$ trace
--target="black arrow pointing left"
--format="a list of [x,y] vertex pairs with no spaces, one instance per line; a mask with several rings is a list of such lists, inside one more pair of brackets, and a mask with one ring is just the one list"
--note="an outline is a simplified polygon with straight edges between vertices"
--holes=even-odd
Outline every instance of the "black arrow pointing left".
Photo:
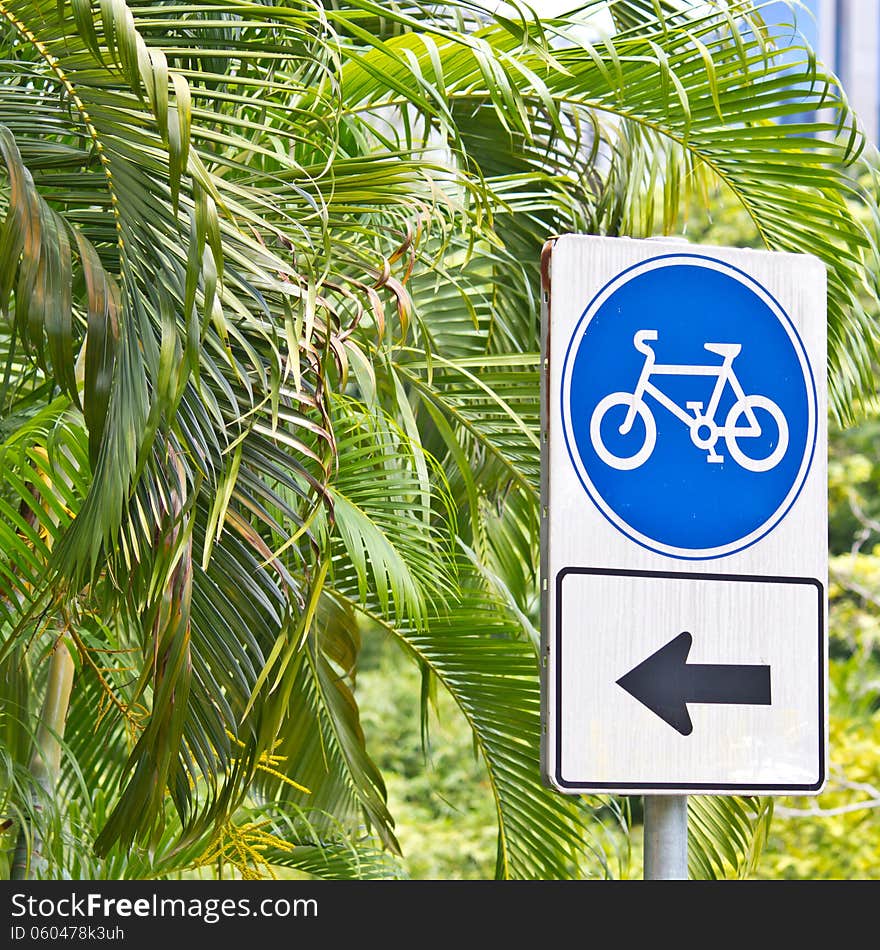
[[683,735],[691,735],[693,727],[687,707],[687,703],[754,705],[771,705],[770,667],[763,665],[714,665],[690,664],[686,662],[692,643],[690,632],[683,632],[616,681],[620,686]]

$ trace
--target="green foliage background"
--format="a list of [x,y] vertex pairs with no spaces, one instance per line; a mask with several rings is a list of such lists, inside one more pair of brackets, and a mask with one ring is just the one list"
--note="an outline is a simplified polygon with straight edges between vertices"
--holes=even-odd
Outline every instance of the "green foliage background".
[[427,749],[423,749],[419,729],[420,677],[418,671],[391,641],[366,637],[356,691],[362,710],[362,721],[368,735],[381,739],[371,751],[386,780],[390,811],[397,817],[403,864],[410,877],[418,879],[490,879],[494,873],[496,838],[494,807],[485,768],[471,747],[471,732],[446,693],[438,695]]
[[[572,18],[538,24],[528,11],[487,20],[480,5],[301,0],[286,3],[0,0],[0,557],[0,875],[77,879],[292,874],[338,877],[463,877],[546,878],[638,876],[624,826],[638,819],[638,800],[570,799],[541,788],[536,771],[540,728],[536,654],[539,425],[537,307],[540,247],[549,235],[573,231],[641,237],[658,231],[819,255],[829,269],[829,358],[837,419],[873,390],[880,293],[880,220],[857,218],[855,200],[876,206],[877,180],[854,188],[863,143],[839,85],[803,47],[785,60],[751,1],[589,0],[579,16],[612,15],[615,33],[590,43]],[[874,710],[875,448],[860,451],[841,433],[834,637],[834,735],[853,736]],[[691,862],[694,878],[745,875],[768,826],[763,801],[692,798]],[[852,759],[835,758],[835,821],[863,820],[867,755],[854,745]],[[717,183],[737,198],[708,197],[710,212],[678,223],[679,208]],[[777,829],[808,827],[788,802]],[[776,126],[806,110],[826,119]],[[796,862],[779,873],[811,874]]]

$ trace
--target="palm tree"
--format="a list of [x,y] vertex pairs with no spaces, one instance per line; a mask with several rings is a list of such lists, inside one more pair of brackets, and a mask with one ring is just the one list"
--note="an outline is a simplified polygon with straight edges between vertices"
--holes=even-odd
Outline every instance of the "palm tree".
[[[576,14],[542,21],[524,6],[490,14],[477,3],[213,0],[209,3],[0,0],[0,200],[5,219],[0,236],[0,604],[3,796],[12,875],[152,878],[204,867],[256,876],[282,864],[327,877],[399,875],[393,819],[359,719],[355,678],[361,637],[387,632],[422,671],[424,709],[437,686],[451,693],[486,764],[498,822],[497,876],[542,878],[612,874],[603,846],[608,821],[626,823],[625,801],[555,796],[538,782],[538,257],[544,240],[564,231],[641,235],[682,229],[685,211],[720,189],[745,211],[762,246],[818,254],[828,265],[830,358],[835,410],[842,419],[871,387],[878,248],[869,195],[857,174],[864,142],[837,81],[788,33],[774,36],[750,2],[586,2]],[[746,874],[770,818],[766,800],[693,799],[692,874]]]

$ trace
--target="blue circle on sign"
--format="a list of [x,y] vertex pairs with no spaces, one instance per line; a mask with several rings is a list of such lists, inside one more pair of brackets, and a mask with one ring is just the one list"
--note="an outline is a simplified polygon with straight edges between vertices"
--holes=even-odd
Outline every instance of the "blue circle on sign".
[[647,260],[617,275],[594,298],[581,316],[569,344],[562,371],[561,408],[566,446],[581,483],[594,504],[625,535],[650,550],[680,558],[707,559],[734,553],[764,537],[785,517],[802,488],[812,461],[816,438],[817,392],[805,349],[787,313],[763,286],[739,269],[710,257],[677,253]]

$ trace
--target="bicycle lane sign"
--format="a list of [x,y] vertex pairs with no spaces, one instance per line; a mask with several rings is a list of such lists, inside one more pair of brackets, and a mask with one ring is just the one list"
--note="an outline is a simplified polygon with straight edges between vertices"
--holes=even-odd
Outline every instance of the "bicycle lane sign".
[[824,265],[810,255],[565,234],[548,243],[543,260],[542,501],[541,532],[542,774],[547,785],[563,793],[754,794],[816,794],[825,783],[827,754],[827,660],[826,281]]
[[587,306],[570,341],[564,363],[560,405],[567,450],[586,494],[612,524],[635,542],[657,552],[681,559],[705,559],[733,553],[759,540],[787,514],[807,476],[815,448],[817,405],[816,387],[805,349],[791,320],[769,292],[741,269],[702,254],[685,253],[660,255],[630,267],[604,286]]

